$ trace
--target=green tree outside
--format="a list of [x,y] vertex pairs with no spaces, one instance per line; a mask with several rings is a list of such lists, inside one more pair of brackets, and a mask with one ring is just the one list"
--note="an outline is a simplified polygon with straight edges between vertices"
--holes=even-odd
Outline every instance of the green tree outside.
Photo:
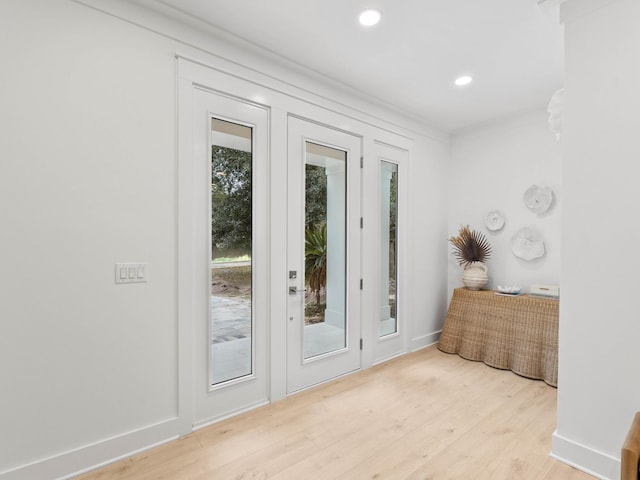
[[211,174],[212,216],[211,220],[212,234],[212,246],[214,257],[229,256],[251,255],[252,229],[251,215],[252,211],[252,162],[251,153],[218,146],[212,146],[212,167]]

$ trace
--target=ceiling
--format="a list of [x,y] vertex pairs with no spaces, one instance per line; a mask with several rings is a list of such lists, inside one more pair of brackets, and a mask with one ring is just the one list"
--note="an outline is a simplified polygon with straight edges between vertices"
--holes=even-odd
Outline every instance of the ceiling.
[[[206,23],[206,28],[222,30],[251,44],[341,84],[372,101],[379,102],[445,131],[454,132],[483,122],[546,105],[554,92],[563,85],[563,31],[558,19],[558,0],[206,0],[144,0],[139,3],[183,19],[187,16]],[[382,20],[376,27],[362,27],[357,20],[359,12],[366,8],[377,8],[383,12]],[[463,74],[474,76],[474,83],[464,87],[456,87],[453,80]]]

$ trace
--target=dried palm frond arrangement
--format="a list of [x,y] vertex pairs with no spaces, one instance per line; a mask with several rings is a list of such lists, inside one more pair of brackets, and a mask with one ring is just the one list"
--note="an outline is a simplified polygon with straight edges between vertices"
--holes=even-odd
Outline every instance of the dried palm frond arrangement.
[[474,262],[480,262],[484,263],[491,255],[491,247],[483,233],[470,229],[468,225],[460,227],[458,235],[449,239],[449,241],[453,246],[454,250],[453,254],[461,265],[466,266]]

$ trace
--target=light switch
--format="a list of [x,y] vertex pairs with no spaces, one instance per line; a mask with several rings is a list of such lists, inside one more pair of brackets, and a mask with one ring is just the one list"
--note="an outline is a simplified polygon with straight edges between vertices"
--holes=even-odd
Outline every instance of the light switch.
[[147,281],[147,264],[138,262],[139,263],[116,263],[115,276],[115,284],[128,283],[143,283]]

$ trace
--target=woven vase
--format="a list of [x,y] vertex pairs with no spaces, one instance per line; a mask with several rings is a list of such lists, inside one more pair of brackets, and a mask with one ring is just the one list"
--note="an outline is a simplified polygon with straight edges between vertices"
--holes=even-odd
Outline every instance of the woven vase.
[[484,263],[480,262],[473,262],[465,266],[462,276],[463,283],[468,290],[479,290],[488,283],[488,269]]

